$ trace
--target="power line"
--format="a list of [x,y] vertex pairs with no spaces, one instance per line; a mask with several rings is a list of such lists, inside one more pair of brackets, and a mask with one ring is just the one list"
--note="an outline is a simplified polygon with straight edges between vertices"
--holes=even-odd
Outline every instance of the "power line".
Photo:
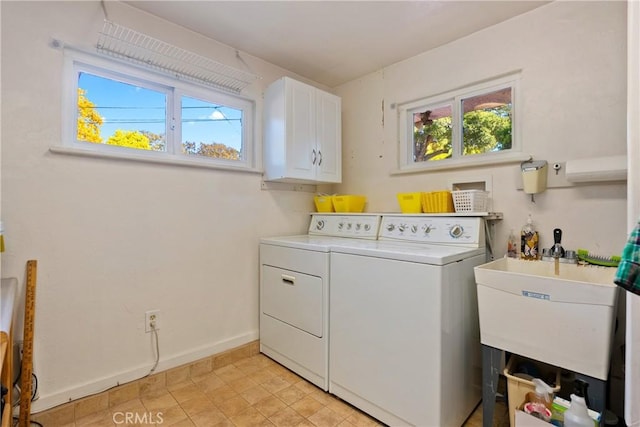
[[[105,119],[102,124],[153,124],[164,123],[167,121],[163,119]],[[232,121],[241,122],[242,119],[222,119],[183,119],[181,123],[202,122],[227,122]]]

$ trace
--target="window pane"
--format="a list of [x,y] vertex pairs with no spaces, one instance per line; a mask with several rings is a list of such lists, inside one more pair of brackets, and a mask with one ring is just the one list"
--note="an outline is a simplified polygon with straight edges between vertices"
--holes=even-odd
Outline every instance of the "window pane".
[[184,153],[189,154],[221,159],[236,160],[242,159],[242,129],[243,125],[242,110],[236,109],[213,103],[183,96],[182,101],[182,145]]
[[497,91],[468,98],[462,100],[463,122],[463,155],[470,155],[512,149],[512,97],[511,88],[506,88]]
[[432,161],[446,159],[452,157],[452,105],[448,105],[435,108],[428,108],[420,112],[416,112],[412,114],[413,120],[413,158],[414,162]]
[[77,140],[93,143],[99,143],[146,150],[165,151],[166,147],[166,109],[167,101],[165,93],[134,85],[82,72],[79,73],[78,88]]

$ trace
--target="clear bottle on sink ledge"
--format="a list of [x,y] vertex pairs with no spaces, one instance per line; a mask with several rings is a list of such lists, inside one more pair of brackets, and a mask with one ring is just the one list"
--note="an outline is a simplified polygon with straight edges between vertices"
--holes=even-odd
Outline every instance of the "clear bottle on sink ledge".
[[522,228],[521,233],[521,251],[520,255],[521,259],[530,260],[538,260],[538,249],[539,237],[538,233],[535,229],[531,215],[529,214],[527,222]]
[[507,257],[513,258],[517,258],[518,257],[517,248],[517,241],[516,236],[513,229],[511,229],[508,238],[507,253]]

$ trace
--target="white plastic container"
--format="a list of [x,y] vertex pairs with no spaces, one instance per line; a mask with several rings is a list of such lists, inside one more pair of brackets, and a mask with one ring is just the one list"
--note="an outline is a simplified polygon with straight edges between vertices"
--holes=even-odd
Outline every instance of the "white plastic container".
[[585,400],[585,399],[572,393],[571,398],[571,405],[564,413],[564,427],[594,427],[594,420],[589,416]]
[[451,192],[456,213],[467,212],[485,212],[488,208],[488,192],[481,190],[458,190]]

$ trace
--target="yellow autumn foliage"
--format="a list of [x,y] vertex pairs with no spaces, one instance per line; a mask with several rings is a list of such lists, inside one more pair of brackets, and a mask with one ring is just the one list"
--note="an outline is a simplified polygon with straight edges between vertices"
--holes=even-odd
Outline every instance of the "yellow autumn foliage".
[[100,133],[100,128],[104,120],[96,110],[95,108],[95,104],[86,98],[84,89],[78,88],[78,105],[77,128],[77,140],[98,143],[103,143]]
[[138,131],[126,131],[118,129],[107,141],[107,144],[121,146],[131,148],[147,150],[151,149],[149,138]]

